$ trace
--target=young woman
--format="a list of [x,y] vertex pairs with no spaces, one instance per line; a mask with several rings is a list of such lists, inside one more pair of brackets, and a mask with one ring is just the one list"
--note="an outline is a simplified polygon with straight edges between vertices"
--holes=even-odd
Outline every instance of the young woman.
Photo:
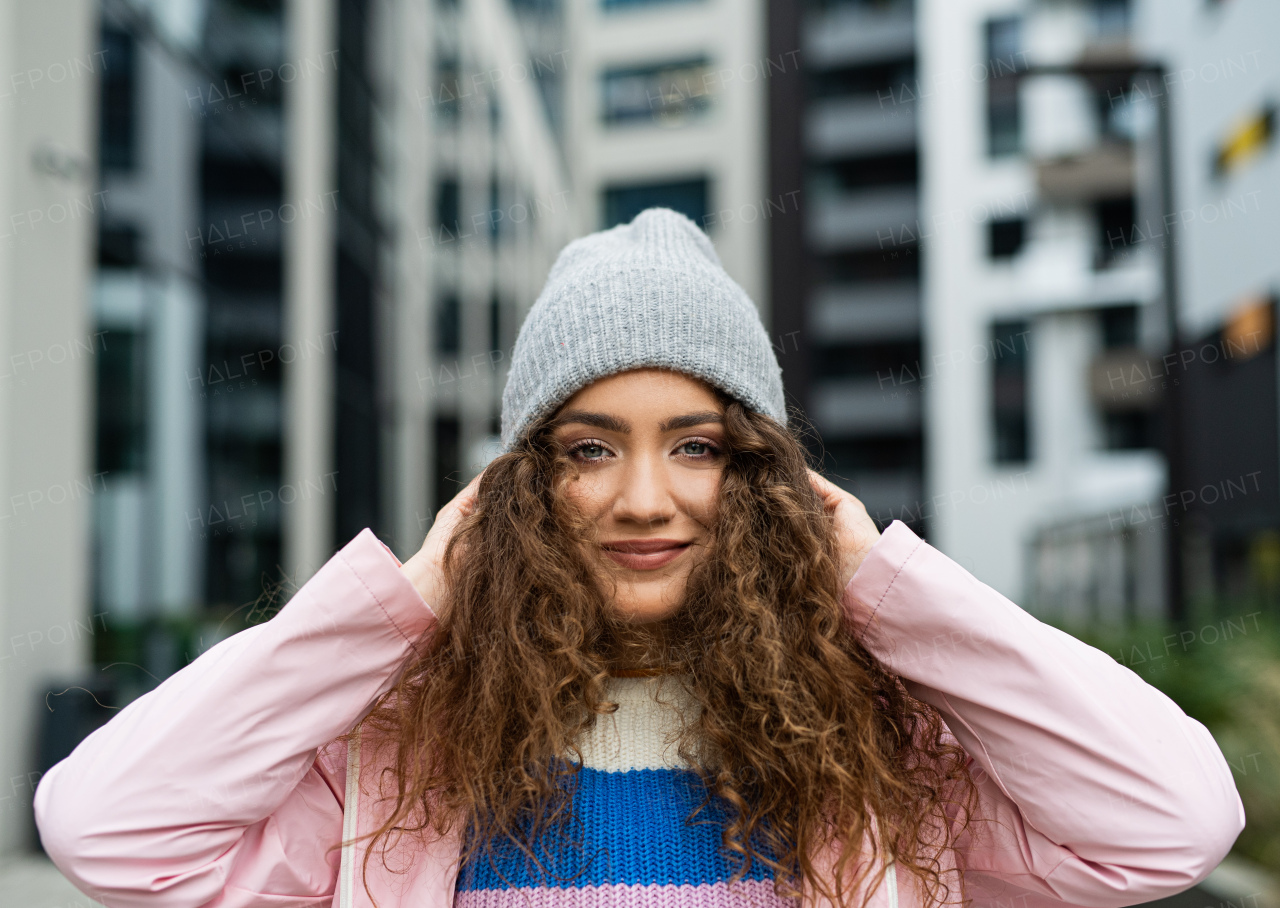
[[654,208],[627,225],[573,242],[561,254],[518,339],[503,402],[504,453],[440,512],[420,551],[403,565],[366,529],[336,554],[273,619],[222,642],[121,712],[42,778],[34,804],[44,848],[72,882],[108,906],[536,906],[845,904],[920,908],[965,900],[1010,908],[1131,905],[1175,893],[1203,879],[1230,848],[1245,819],[1227,764],[1206,729],[1109,657],[1034,619],[895,521],[881,535],[858,500],[808,470],[800,443],[788,432],[779,369],[752,303],[722,269],[708,239],[686,217]]

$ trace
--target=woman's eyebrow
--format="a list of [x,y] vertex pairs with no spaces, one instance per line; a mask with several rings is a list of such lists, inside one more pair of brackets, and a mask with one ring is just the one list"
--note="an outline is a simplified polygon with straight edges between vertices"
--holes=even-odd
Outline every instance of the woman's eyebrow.
[[587,425],[624,434],[630,434],[631,426],[626,421],[612,415],[580,410],[569,410],[553,421],[551,426],[556,427],[574,423]]
[[659,430],[664,433],[678,429],[688,428],[709,423],[723,423],[723,417],[720,413],[713,411],[706,411],[674,417],[665,421],[660,425]]

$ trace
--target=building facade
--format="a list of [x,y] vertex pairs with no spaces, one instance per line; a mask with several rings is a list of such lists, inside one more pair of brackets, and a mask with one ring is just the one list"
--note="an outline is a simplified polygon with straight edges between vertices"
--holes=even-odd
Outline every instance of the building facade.
[[898,518],[926,533],[923,474],[925,443],[922,383],[915,375],[920,356],[922,239],[919,233],[918,99],[913,91],[917,63],[916,8],[911,0],[885,2],[774,3],[770,23],[770,53],[781,55],[798,48],[801,67],[796,74],[770,82],[770,175],[775,195],[799,198],[800,215],[771,220],[773,322],[788,391],[816,431],[812,446],[831,476],[863,501],[871,515],[885,525]]
[[418,100],[429,130],[426,164],[430,189],[429,220],[416,239],[431,304],[429,355],[415,371],[411,389],[423,413],[430,442],[425,463],[432,481],[412,521],[401,524],[419,545],[435,514],[497,453],[502,390],[516,333],[561,246],[575,235],[575,209],[566,164],[564,110],[573,61],[567,43],[564,12],[558,3],[461,0],[437,7],[430,21],[430,81]]
[[767,226],[773,218],[795,216],[797,198],[770,198],[765,161],[767,84],[796,71],[796,54],[767,54],[763,3],[754,0],[729,4],[724,0],[661,1],[647,0],[566,0],[565,10],[570,61],[567,81],[566,155],[573,178],[572,206],[583,233],[626,222],[643,209],[657,204],[684,212],[708,232],[727,271],[768,314]]
[[1276,152],[1276,88],[1280,67],[1267,50],[1269,37],[1280,33],[1280,9],[1258,0],[1201,4],[1188,2],[1158,3],[1143,1],[1135,4],[1135,39],[1144,53],[1165,63],[1161,78],[1135,87],[1160,99],[1170,112],[1175,203],[1170,213],[1177,243],[1178,325],[1177,356],[1151,373],[1178,378],[1185,387],[1179,441],[1184,467],[1172,511],[1186,519],[1181,576],[1189,618],[1204,617],[1215,607],[1235,613],[1274,607],[1280,594],[1277,570],[1280,559],[1280,452],[1275,341],[1275,305],[1280,286],[1280,264],[1271,250],[1280,217],[1272,201],[1280,187],[1280,156]]
[[7,4],[0,8],[0,65],[9,76],[0,92],[0,495],[0,618],[4,643],[0,650],[0,760],[5,781],[0,792],[0,857],[30,847],[35,835],[30,804],[39,775],[40,715],[64,707],[52,682],[73,672],[89,657],[93,633],[102,620],[89,610],[91,520],[104,478],[93,462],[92,375],[110,350],[89,313],[95,221],[112,202],[96,184],[95,90],[105,62],[96,39],[96,13],[88,0],[62,0],[45,4]]
[[1144,239],[1144,225],[1161,223],[1159,109],[1134,87],[1145,61],[1133,46],[1130,8],[1118,0],[953,3],[925,0],[920,5],[921,70],[912,90],[920,99],[924,166],[920,234],[928,234],[924,271],[924,347],[919,369],[926,391],[928,521],[937,544],[993,586],[1050,619],[1077,626],[1154,617],[1164,612],[1165,525],[1141,519],[1167,492],[1159,388],[1132,385],[1133,368],[1164,353],[1168,343],[1164,245]]

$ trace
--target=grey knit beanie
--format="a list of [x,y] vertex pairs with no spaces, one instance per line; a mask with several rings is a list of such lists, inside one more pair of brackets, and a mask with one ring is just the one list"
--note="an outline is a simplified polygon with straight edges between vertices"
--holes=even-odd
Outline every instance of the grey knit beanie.
[[503,396],[501,435],[503,450],[510,450],[533,424],[594,380],[637,367],[670,368],[705,380],[754,410],[787,424],[781,372],[770,339],[748,294],[726,274],[709,238],[690,218],[666,208],[649,208],[629,223],[571,241],[560,253],[539,296],[529,312],[518,335]]

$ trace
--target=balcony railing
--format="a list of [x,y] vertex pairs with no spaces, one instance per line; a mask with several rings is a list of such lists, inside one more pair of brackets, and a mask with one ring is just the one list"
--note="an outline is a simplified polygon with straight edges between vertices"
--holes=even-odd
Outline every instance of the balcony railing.
[[911,150],[917,143],[917,128],[914,107],[910,105],[898,105],[873,95],[820,100],[813,103],[808,111],[806,125],[806,142],[811,153],[823,157],[853,156]]
[[920,285],[912,280],[821,287],[813,295],[809,309],[809,328],[813,336],[825,342],[864,342],[907,339],[919,336],[921,327]]
[[909,187],[889,187],[816,196],[809,206],[807,227],[814,246],[823,252],[862,247],[884,248],[898,244],[903,236],[920,234],[917,218],[918,196],[917,188]]
[[912,3],[831,3],[808,17],[803,34],[805,66],[826,67],[879,62],[913,55],[915,46],[915,25]]
[[1096,201],[1103,199],[1132,195],[1135,189],[1134,152],[1131,144],[1109,141],[1078,153],[1064,156],[1036,160],[1037,183],[1043,198],[1049,201],[1064,202]]
[[850,378],[816,382],[811,395],[811,413],[820,431],[832,435],[852,435],[893,434],[919,431],[921,424],[921,397],[917,385],[908,388],[874,378]]

